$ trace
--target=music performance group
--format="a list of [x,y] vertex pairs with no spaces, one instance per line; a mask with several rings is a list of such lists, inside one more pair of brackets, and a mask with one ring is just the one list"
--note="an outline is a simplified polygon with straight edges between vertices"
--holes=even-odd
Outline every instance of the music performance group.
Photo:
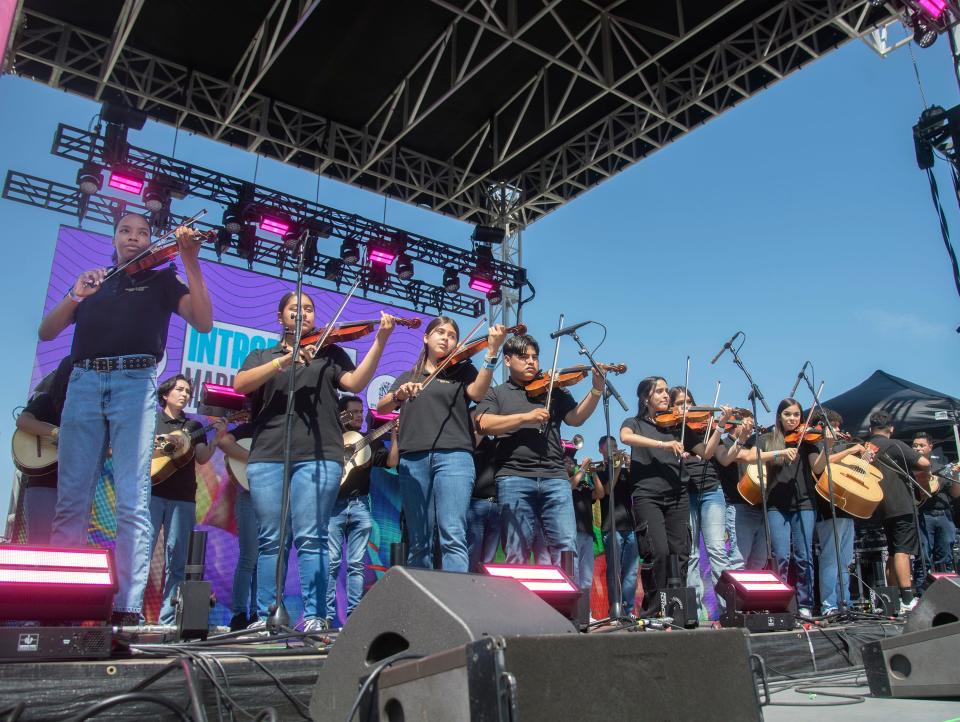
[[[370,349],[356,365],[326,332],[308,295],[289,292],[278,300],[279,344],[250,352],[234,379],[234,389],[252,399],[252,416],[231,430],[223,418],[205,428],[182,413],[195,390],[186,376],[174,375],[157,386],[156,365],[164,352],[170,316],[176,312],[201,333],[212,328],[212,308],[197,257],[196,232],[183,226],[175,232],[186,283],[170,268],[122,268],[151,245],[148,219],[128,213],[115,227],[113,268],[86,271],[40,324],[40,339],[49,341],[73,324],[72,351],[18,418],[17,429],[58,450],[57,470],[27,478],[25,501],[29,542],[66,547],[84,546],[94,492],[107,453],[112,456],[117,518],[114,624],[139,625],[153,546],[163,529],[166,567],[160,623],[173,623],[177,584],[182,580],[195,512],[196,468],[222,448],[243,487],[236,500],[239,554],[233,592],[233,627],[264,628],[276,599],[276,557],[295,547],[303,610],[302,629],[309,633],[327,630],[336,611],[335,581],[340,564],[347,563],[347,616],[363,594],[364,555],[371,526],[369,499],[371,466],[397,467],[409,566],[475,572],[501,548],[507,563],[560,563],[572,552],[577,585],[589,595],[594,567],[593,505],[612,493],[613,514],[601,503],[603,544],[618,551],[620,565],[608,564],[607,589],[622,589],[621,614],[657,615],[659,594],[677,570],[699,588],[698,550],[703,537],[714,584],[724,569],[759,568],[767,561],[767,536],[758,493],[756,463],[764,465],[771,549],[780,575],[795,580],[800,615],[811,616],[814,609],[814,540],[818,540],[820,613],[828,614],[849,599],[848,569],[853,557],[854,515],[872,517],[884,532],[888,550],[887,579],[900,589],[904,611],[914,604],[911,558],[921,554],[917,518],[936,510],[934,564],[946,567],[947,514],[960,488],[931,456],[930,438],[920,434],[912,447],[894,438],[890,417],[880,411],[871,418],[871,438],[862,443],[840,439],[841,419],[827,410],[830,424],[820,423],[791,397],[779,402],[774,427],[757,437],[751,412],[726,406],[696,408],[691,392],[654,375],[639,382],[636,411],[614,436],[599,440],[598,459],[577,461],[560,428],[580,426],[594,413],[605,390],[604,376],[623,367],[577,367],[552,376],[541,369],[539,343],[522,328],[491,327],[480,341],[466,345],[454,320],[440,315],[425,326],[419,359],[378,402],[377,413],[397,418],[361,436],[364,406],[357,394],[370,382],[398,319],[382,314]],[[843,464],[881,489],[863,500],[841,482]],[[942,483],[917,515],[913,471]],[[289,518],[280,524],[286,452],[291,461]],[[818,484],[830,462],[836,483],[833,509]],[[640,558],[650,572],[639,609],[634,609]],[[590,377],[590,389],[578,399],[563,386]],[[285,432],[291,374],[293,392],[291,434]],[[500,362],[510,373],[505,383],[491,383]],[[609,574],[618,565],[619,585]]]

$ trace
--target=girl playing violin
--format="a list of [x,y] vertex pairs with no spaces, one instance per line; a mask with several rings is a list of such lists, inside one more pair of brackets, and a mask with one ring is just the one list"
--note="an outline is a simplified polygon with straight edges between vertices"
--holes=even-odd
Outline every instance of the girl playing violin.
[[276,597],[276,564],[281,545],[280,526],[287,397],[291,372],[295,375],[294,417],[291,432],[290,520],[297,557],[303,604],[304,632],[324,630],[326,618],[332,614],[326,607],[328,522],[338,494],[343,465],[344,449],[338,409],[338,391],[354,394],[362,390],[371,380],[394,325],[393,317],[383,313],[372,345],[357,367],[343,349],[334,344],[300,347],[298,358],[294,360],[292,346],[295,334],[298,302],[302,308],[302,333],[305,337],[314,327],[315,307],[310,296],[288,292],[279,300],[278,319],[284,332],[280,344],[250,352],[233,382],[238,393],[258,392],[258,411],[252,420],[253,434],[247,470],[251,499],[259,526],[259,560],[257,564],[257,620],[250,628],[264,627]]
[[470,401],[480,401],[488,391],[506,329],[501,325],[492,326],[487,333],[487,355],[479,371],[469,359],[446,365],[436,376],[431,377],[458,346],[460,333],[456,321],[441,315],[426,326],[419,358],[413,369],[402,374],[378,403],[378,413],[387,413],[400,409],[399,441],[400,457],[398,472],[403,509],[409,537],[408,565],[430,569],[435,528],[439,530],[443,570],[467,572],[469,564],[466,523],[475,474],[473,425],[469,411]]
[[[203,334],[212,328],[212,309],[199,264],[195,230],[180,226],[175,234],[188,284],[182,283],[172,268],[107,275],[107,268],[82,272],[67,295],[40,321],[39,336],[42,341],[52,340],[71,324],[75,324],[71,350],[73,365],[63,412],[59,448],[60,455],[58,496],[50,543],[56,546],[81,547],[85,544],[92,499],[108,446],[112,451],[116,500],[117,531],[115,553],[118,589],[114,599],[114,623],[131,625],[138,623],[150,564],[150,464],[154,440],[157,360],[163,357],[171,314],[176,313]],[[118,219],[113,240],[114,256],[118,266],[130,261],[150,245],[151,233],[148,218],[132,212]]]

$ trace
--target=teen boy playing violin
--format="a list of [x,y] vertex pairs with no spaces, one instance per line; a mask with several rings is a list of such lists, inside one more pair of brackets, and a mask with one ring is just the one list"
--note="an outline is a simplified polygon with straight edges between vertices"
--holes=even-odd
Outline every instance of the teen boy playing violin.
[[542,529],[552,563],[559,564],[561,551],[576,551],[576,524],[560,433],[560,423],[579,427],[591,416],[602,394],[604,378],[593,371],[592,389],[579,403],[564,389],[555,386],[549,410],[545,407],[546,395],[530,397],[525,386],[540,374],[538,342],[530,335],[511,336],[504,345],[504,360],[511,374],[507,381],[490,390],[477,408],[476,417],[481,433],[498,437],[496,464],[497,493],[500,508],[502,540],[507,563],[528,563],[538,526]]

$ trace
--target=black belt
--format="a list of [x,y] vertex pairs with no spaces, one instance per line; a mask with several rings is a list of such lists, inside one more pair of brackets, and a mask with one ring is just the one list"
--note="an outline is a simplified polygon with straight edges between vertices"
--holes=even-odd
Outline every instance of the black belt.
[[113,357],[103,357],[91,359],[85,359],[74,362],[74,367],[101,372],[110,372],[118,370],[144,369],[156,367],[156,359],[152,356],[115,356]]

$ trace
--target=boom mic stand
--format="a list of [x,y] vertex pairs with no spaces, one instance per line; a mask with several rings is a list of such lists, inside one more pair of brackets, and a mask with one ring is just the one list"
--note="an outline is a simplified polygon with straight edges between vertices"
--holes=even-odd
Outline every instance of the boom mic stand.
[[606,438],[606,463],[608,483],[608,518],[610,522],[611,555],[613,563],[612,577],[615,581],[615,590],[608,590],[611,596],[609,614],[611,620],[619,621],[623,619],[622,602],[621,561],[619,551],[619,541],[616,531],[614,490],[619,475],[614,466],[612,449],[609,440],[611,436],[610,411],[610,396],[614,396],[625,412],[628,407],[610,380],[610,374],[602,371],[592,354],[574,330],[569,333],[580,348],[579,354],[586,356],[592,366],[604,379],[605,388],[602,397]]

